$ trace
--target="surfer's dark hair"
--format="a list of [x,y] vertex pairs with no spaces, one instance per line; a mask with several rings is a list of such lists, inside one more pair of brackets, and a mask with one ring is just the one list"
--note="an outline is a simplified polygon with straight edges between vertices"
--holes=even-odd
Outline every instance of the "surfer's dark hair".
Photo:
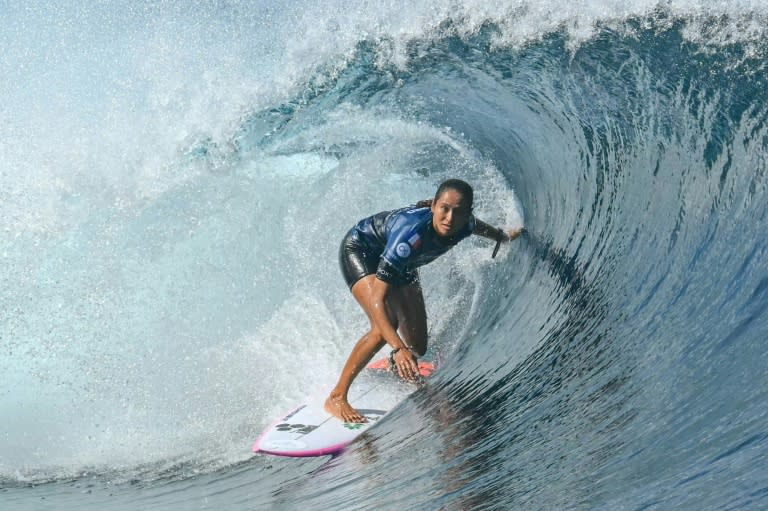
[[440,196],[447,190],[454,190],[461,194],[463,198],[468,204],[470,210],[472,210],[473,202],[473,188],[466,182],[459,179],[448,179],[441,183],[438,188],[434,198],[434,203],[436,204]]

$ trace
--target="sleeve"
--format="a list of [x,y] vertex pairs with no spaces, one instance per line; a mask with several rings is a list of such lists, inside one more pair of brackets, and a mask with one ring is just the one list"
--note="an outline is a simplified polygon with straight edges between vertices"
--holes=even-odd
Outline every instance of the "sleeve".
[[404,275],[400,272],[392,265],[382,258],[379,263],[376,274],[376,278],[392,285],[396,285],[404,279]]
[[406,222],[402,222],[402,225],[395,225],[392,230],[389,237],[378,266],[376,275],[378,279],[391,284],[396,284],[406,280],[410,262],[421,245],[421,238],[416,227]]

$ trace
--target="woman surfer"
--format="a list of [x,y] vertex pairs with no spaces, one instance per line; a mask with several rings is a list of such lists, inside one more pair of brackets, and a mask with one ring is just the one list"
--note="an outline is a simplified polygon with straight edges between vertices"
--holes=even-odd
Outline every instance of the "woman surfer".
[[473,233],[497,241],[511,241],[520,235],[524,228],[515,229],[508,232],[493,227],[472,216],[473,191],[470,185],[459,179],[449,179],[440,185],[433,200],[422,201],[411,207],[382,212],[360,221],[347,233],[340,246],[340,263],[343,275],[353,295],[365,312],[370,322],[370,328],[355,345],[345,364],[338,382],[325,402],[325,410],[342,421],[358,423],[367,421],[348,402],[348,391],[355,377],[385,343],[393,349],[391,357],[401,378],[412,380],[419,374],[416,357],[425,355],[427,347],[427,329],[426,312],[418,275],[417,268],[434,260]]

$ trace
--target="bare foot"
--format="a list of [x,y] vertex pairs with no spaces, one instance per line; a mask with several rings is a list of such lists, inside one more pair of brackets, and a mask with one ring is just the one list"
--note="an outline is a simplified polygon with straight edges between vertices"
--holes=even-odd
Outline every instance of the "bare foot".
[[327,399],[324,405],[325,411],[344,422],[353,423],[362,423],[367,422],[367,419],[358,413],[343,396],[331,394]]

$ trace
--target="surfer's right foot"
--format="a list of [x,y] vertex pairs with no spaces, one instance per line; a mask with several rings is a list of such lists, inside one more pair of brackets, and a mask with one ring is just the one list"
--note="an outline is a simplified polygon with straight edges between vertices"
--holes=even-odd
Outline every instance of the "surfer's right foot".
[[367,419],[358,413],[349,403],[344,397],[332,394],[327,399],[324,406],[325,411],[344,422],[353,423],[362,423],[367,422]]

